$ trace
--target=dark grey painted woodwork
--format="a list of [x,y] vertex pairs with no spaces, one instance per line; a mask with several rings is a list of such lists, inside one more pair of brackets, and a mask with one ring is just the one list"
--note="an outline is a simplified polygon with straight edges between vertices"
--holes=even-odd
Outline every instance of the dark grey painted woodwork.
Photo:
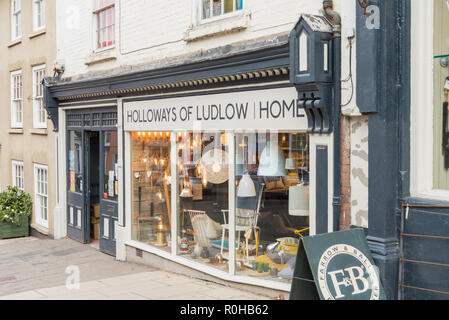
[[326,233],[329,231],[328,228],[328,146],[318,145],[316,148],[316,234]]

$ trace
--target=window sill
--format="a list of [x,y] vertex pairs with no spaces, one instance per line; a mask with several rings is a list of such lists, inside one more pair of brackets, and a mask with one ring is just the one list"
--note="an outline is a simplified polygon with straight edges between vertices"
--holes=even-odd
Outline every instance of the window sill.
[[29,129],[29,133],[31,134],[38,135],[48,135],[48,133],[47,128],[31,128],[33,129]]
[[46,29],[44,28],[45,29],[37,30],[32,34],[29,37],[29,39],[32,39],[42,35],[46,33]]
[[8,132],[10,134],[23,134],[23,128],[10,128]]
[[18,39],[12,41],[8,44],[7,45],[8,48],[10,48],[20,44],[22,42],[22,38],[18,38]]
[[49,230],[48,228],[35,223],[31,223],[30,226],[33,229],[44,235],[49,235]]
[[250,13],[242,11],[229,16],[217,17],[218,18],[211,21],[207,21],[202,22],[198,25],[187,29],[184,35],[184,40],[189,42],[223,34],[239,31],[248,27],[250,18]]
[[431,189],[433,190],[426,190],[415,192],[411,192],[410,197],[426,199],[440,201],[449,201],[449,190]]
[[85,59],[84,63],[89,66],[98,63],[100,63],[117,59],[117,52],[115,47],[112,48],[108,49],[106,49],[101,51],[93,52],[88,56]]

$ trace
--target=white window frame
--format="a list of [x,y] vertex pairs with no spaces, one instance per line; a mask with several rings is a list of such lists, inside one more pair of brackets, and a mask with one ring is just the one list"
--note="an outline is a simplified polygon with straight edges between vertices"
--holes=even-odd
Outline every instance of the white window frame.
[[410,192],[412,197],[416,197],[447,201],[449,198],[449,190],[434,189],[433,184],[433,150],[434,146],[433,127],[434,106],[433,97],[434,93],[433,76],[433,48],[434,6],[433,1],[411,0],[411,67],[411,86],[410,153]]
[[33,122],[34,128],[47,128],[47,114],[43,104],[43,88],[42,81],[45,76],[45,71],[46,65],[40,65],[32,68],[33,86]]
[[[18,187],[20,190],[24,191],[24,163],[21,161],[17,161],[13,160],[12,163],[12,186]],[[16,169],[20,168],[19,169],[19,170]]]
[[[49,215],[48,196],[48,166],[38,164],[34,164],[34,187],[35,203],[34,207],[35,219],[36,223],[43,227],[48,228]],[[43,216],[45,211],[46,218]]]
[[[33,30],[34,32],[39,31],[45,29],[46,25],[45,4],[45,0],[32,0],[33,2]],[[39,22],[41,23],[39,26]]]
[[13,41],[18,39],[21,38],[22,34],[22,13],[21,0],[11,0],[11,40]]
[[[117,42],[116,31],[117,19],[116,15],[117,1],[115,0],[92,0],[92,10],[93,24],[92,22],[94,39],[93,44],[94,48],[94,52],[99,52],[110,49],[115,47]],[[112,30],[112,44],[103,46],[100,46],[99,15],[103,12],[111,8],[115,9],[114,10],[112,16],[113,17]],[[101,1],[107,2],[101,6]]]
[[[11,91],[11,128],[23,128],[23,83],[22,70],[12,71],[10,75]],[[20,112],[20,120],[18,116]],[[20,105],[20,110],[17,109]]]
[[[235,4],[235,0],[233,2],[233,11],[226,13],[224,13],[224,1],[226,0],[221,0],[222,4],[221,9],[221,14],[216,16],[211,16],[207,18],[203,18],[203,0],[198,0],[199,2],[199,24],[211,22],[219,20],[235,15],[239,14],[239,13],[244,11],[245,7],[245,0],[242,0],[242,7],[241,9],[237,9]],[[213,0],[209,0],[209,5],[211,9],[212,7]]]

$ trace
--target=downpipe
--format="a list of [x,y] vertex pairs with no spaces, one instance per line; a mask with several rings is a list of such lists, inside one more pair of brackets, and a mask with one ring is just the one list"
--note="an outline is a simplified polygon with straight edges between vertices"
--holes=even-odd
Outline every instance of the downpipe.
[[340,220],[341,198],[340,194],[341,190],[341,174],[340,170],[341,138],[340,125],[341,105],[341,17],[337,12],[333,10],[333,0],[323,0],[323,9],[326,19],[329,21],[333,28],[333,37],[334,77],[334,83],[333,120],[334,135],[333,156],[334,171],[333,178],[333,231],[339,231],[340,227]]

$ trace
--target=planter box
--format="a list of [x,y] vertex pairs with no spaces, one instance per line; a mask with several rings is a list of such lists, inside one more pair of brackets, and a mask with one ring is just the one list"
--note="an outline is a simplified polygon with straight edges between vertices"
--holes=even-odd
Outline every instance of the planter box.
[[25,216],[20,217],[20,226],[15,225],[15,224],[4,222],[0,222],[0,239],[16,238],[21,237],[25,237],[29,236],[29,218]]

